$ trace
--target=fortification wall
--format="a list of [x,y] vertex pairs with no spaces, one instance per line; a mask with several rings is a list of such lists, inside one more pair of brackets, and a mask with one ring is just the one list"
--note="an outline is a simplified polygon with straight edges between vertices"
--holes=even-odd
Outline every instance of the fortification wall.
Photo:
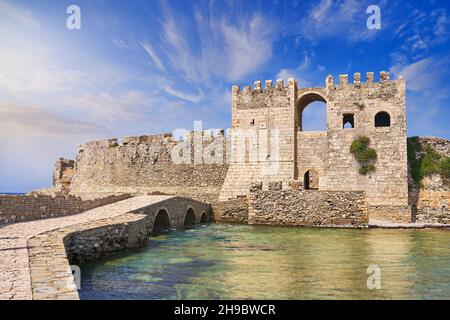
[[[194,150],[193,136],[188,136],[184,143],[188,146],[185,152],[190,153],[186,159],[191,161],[181,161],[181,163],[173,163],[172,152],[176,146],[180,156],[184,154],[180,144],[169,134],[122,138],[121,140],[113,139],[91,142],[79,147],[79,151],[76,158],[75,171],[70,187],[70,194],[86,198],[98,195],[128,193],[162,193],[188,196],[203,201],[212,202],[217,200],[222,185],[228,168],[224,160],[226,145],[222,130],[214,136],[209,135],[210,140],[205,138],[202,145],[203,150]],[[203,160],[209,151],[217,162],[211,164],[209,159]],[[209,146],[221,145],[223,151],[216,154],[213,148]],[[205,131],[202,135],[208,135]]]
[[54,196],[37,195],[33,196],[19,195],[0,195],[0,225],[5,224],[29,221],[41,219],[65,216],[74,214],[108,204],[129,198],[129,194],[112,196],[96,199],[83,201],[81,198],[72,196]]
[[296,83],[294,79],[290,79],[287,86],[279,79],[274,87],[271,80],[266,81],[264,89],[261,85],[261,81],[256,81],[253,90],[247,85],[242,90],[237,86],[233,86],[232,95],[232,121],[230,167],[220,195],[220,200],[225,201],[241,195],[247,195],[249,186],[252,181],[275,181],[282,180],[286,184],[294,174],[295,140],[293,136],[295,131],[293,119],[295,111]]
[[268,190],[263,190],[262,183],[252,185],[249,200],[249,224],[256,224],[286,226],[304,226],[327,227],[368,227],[368,214],[365,193],[361,191],[320,191],[298,190],[282,190],[281,183],[269,183]]
[[[395,210],[388,219],[397,221],[411,222],[411,215],[408,205],[406,125],[406,115],[405,84],[404,79],[390,80],[387,72],[380,72],[380,82],[374,82],[373,73],[367,73],[366,82],[362,84],[359,72],[355,74],[353,83],[348,83],[348,75],[341,75],[339,84],[334,86],[332,78],[327,78],[327,117],[328,129],[327,134],[329,154],[327,166],[327,173],[321,182],[322,190],[364,190],[367,195],[367,200],[370,210],[371,218],[386,218],[386,214],[380,215],[379,213]],[[350,146],[353,140],[362,135],[369,137],[371,141],[370,147],[376,150],[378,157],[375,165],[377,170],[367,175],[361,175],[358,171],[359,166],[350,151]],[[390,117],[390,126],[382,127],[375,127],[375,116],[380,112],[387,112]],[[352,115],[354,122],[354,128],[343,129],[343,120],[345,115]]]
[[[437,223],[450,224],[450,187],[449,183],[444,181],[440,174],[434,174],[423,178],[421,187],[416,184],[410,173],[409,178],[409,199],[410,205],[413,209],[413,218],[416,222],[423,223]],[[429,146],[438,153],[443,156],[450,157],[450,141],[444,139],[429,137],[421,137],[416,139],[424,151],[427,146]],[[422,156],[420,151],[413,156],[418,159]],[[408,168],[411,170],[411,163]]]

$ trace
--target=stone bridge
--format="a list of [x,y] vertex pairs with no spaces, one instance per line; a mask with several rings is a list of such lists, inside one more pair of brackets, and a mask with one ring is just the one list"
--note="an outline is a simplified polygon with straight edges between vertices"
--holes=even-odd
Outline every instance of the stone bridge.
[[212,222],[214,219],[210,205],[187,198],[175,196],[145,195],[127,199],[69,216],[16,223],[0,226],[0,299],[79,299],[70,265],[102,257],[141,246],[147,241],[150,235],[172,229],[203,223]]

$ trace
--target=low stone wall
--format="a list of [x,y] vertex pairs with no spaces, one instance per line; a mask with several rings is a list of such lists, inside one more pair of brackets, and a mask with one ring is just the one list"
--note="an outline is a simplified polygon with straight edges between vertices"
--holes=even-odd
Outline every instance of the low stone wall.
[[129,194],[110,196],[99,199],[83,201],[81,198],[72,196],[54,196],[56,197],[41,195],[0,195],[0,225],[4,224],[22,222],[48,218],[65,216],[79,213],[94,208],[130,198]]
[[368,213],[365,192],[361,191],[322,191],[300,190],[281,190],[281,184],[275,184],[269,185],[269,191],[262,190],[262,184],[253,184],[249,200],[249,224],[273,225],[282,226],[309,226],[332,227],[368,227]]
[[134,213],[128,213],[112,219],[105,219],[94,222],[76,225],[37,235],[28,240],[28,250],[30,266],[33,300],[40,300],[56,299],[63,300],[80,299],[70,268],[71,264],[77,263],[102,257],[141,246],[147,240],[149,232],[148,216]]
[[70,264],[78,264],[142,246],[153,231],[156,215],[163,210],[168,214],[171,229],[183,226],[185,215],[188,210],[193,210],[196,224],[202,223],[202,216],[206,215],[209,222],[214,220],[209,204],[182,197],[171,197],[140,208],[127,212],[116,217],[78,224],[39,234],[31,238],[27,242],[33,299],[75,299],[79,298],[70,269]]
[[432,191],[422,190],[418,195],[417,204],[417,208],[415,212],[415,222],[422,223],[433,223],[450,224],[450,191]]
[[215,202],[212,206],[216,221],[222,223],[233,223],[248,224],[248,200],[246,196],[242,198],[237,198],[232,200],[217,202]]
[[408,206],[393,206],[387,205],[385,206],[369,206],[368,208],[370,219],[388,221],[398,223],[412,223],[412,217],[411,208]]

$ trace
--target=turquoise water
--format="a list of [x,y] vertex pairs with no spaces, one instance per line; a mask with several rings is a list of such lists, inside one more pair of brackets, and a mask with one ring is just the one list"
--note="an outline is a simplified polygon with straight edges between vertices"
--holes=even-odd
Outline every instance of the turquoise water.
[[[155,237],[142,249],[81,266],[82,278],[80,297],[84,299],[450,299],[450,230],[388,230],[376,229],[362,230],[285,228],[236,225],[207,225],[184,231],[175,231]],[[367,268],[371,265],[377,265],[380,269],[381,288],[369,290],[367,286]]]

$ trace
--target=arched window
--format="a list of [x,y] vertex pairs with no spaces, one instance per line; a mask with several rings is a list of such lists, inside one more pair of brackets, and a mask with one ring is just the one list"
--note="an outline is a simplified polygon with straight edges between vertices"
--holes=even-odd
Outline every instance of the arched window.
[[195,225],[196,219],[194,211],[192,208],[189,208],[187,212],[186,213],[184,221],[184,226],[187,227]]
[[375,115],[375,127],[388,127],[391,125],[390,120],[390,116],[387,112],[381,111]]
[[319,186],[319,177],[318,173],[314,170],[310,170],[306,172],[304,176],[304,189],[307,190],[318,190]]
[[299,128],[300,131],[322,131],[327,129],[327,106],[326,101],[321,95],[312,92],[304,95],[298,100]]
[[343,117],[343,128],[346,129],[350,128],[354,128],[354,115],[352,114],[344,114]]
[[159,210],[155,218],[152,232],[155,234],[166,232],[170,230],[170,220],[167,211],[163,209]]

